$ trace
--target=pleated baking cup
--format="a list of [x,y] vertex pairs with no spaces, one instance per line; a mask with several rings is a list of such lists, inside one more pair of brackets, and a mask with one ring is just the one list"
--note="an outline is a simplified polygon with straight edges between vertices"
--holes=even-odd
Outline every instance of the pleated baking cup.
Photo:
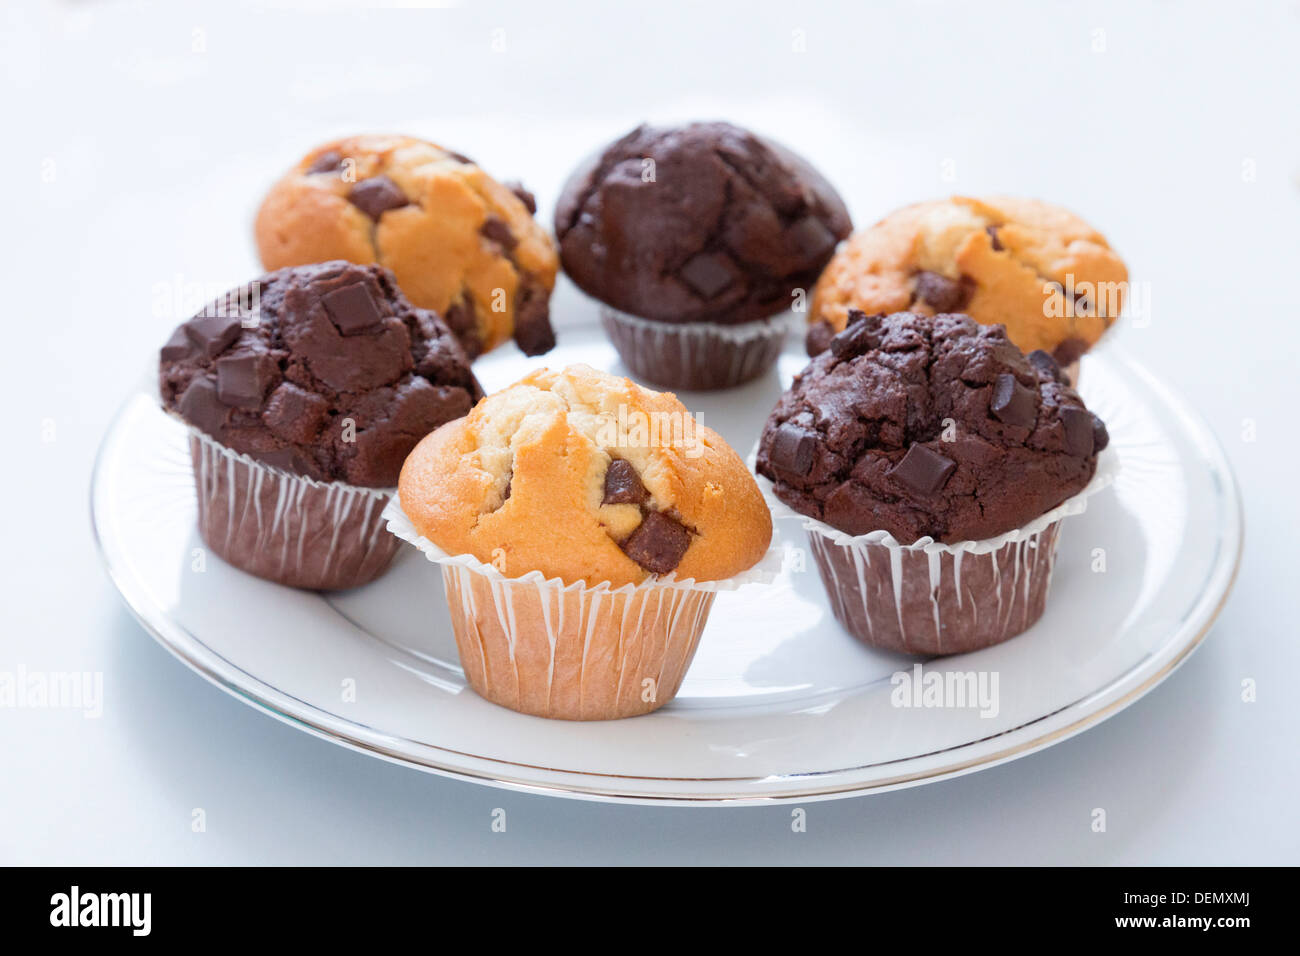
[[198,526],[204,542],[225,561],[247,572],[282,585],[314,590],[335,590],[355,587],[375,579],[387,569],[400,546],[386,531],[383,509],[394,490],[359,487],[337,482],[323,482],[285,472],[229,448],[190,426],[190,444],[198,503]]
[[516,711],[542,717],[575,720],[606,720],[647,714],[673,699],[691,662],[718,592],[772,580],[780,566],[781,552],[775,547],[751,570],[720,581],[677,580],[674,574],[620,587],[564,582],[535,572],[510,578],[471,555],[451,555],[420,534],[394,498],[385,512],[391,534],[417,547],[430,561],[440,566],[461,663],[471,688],[487,700]]
[[786,336],[800,321],[792,312],[729,326],[707,322],[671,323],[640,318],[606,306],[601,306],[602,324],[623,361],[636,377],[659,387],[684,390],[715,390],[735,386],[760,376],[774,365],[781,353]]
[[835,618],[851,635],[869,646],[914,655],[946,655],[978,650],[1004,641],[1032,627],[1045,609],[1063,519],[1086,511],[1087,499],[1111,484],[1118,469],[1118,455],[1103,450],[1094,477],[1082,491],[1022,527],[990,539],[944,544],[926,536],[905,546],[884,530],[853,536],[797,512],[776,497],[769,480],[758,478],[775,518],[796,517],[802,521]]

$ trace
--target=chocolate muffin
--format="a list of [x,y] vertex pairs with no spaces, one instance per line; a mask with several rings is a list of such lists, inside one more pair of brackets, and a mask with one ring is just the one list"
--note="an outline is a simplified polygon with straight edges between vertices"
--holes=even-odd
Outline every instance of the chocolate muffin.
[[830,184],[806,162],[782,146],[724,122],[701,122],[675,127],[640,126],[589,159],[571,175],[556,206],[555,225],[563,268],[578,286],[605,305],[604,323],[625,362],[640,376],[662,386],[718,389],[761,375],[775,360],[789,323],[769,318],[791,309],[794,290],[809,289],[852,225],[844,204]]
[[211,306],[176,329],[160,354],[160,392],[164,407],[191,426],[191,448],[198,488],[200,532],[209,546],[230,563],[276,582],[313,589],[351,587],[384,571],[395,550],[378,517],[408,453],[427,432],[467,413],[482,393],[456,338],[435,313],[411,306],[385,268],[337,261],[275,271]]
[[1103,423],[1086,408],[1049,353],[1022,354],[1000,326],[983,326],[966,315],[901,313],[870,316],[855,311],[824,353],[814,359],[779,402],[762,431],[756,469],[771,481],[774,494],[798,513],[813,519],[809,535],[837,617],[852,633],[870,644],[918,653],[949,653],[985,646],[1024,630],[1043,612],[1059,521],[1028,531],[1027,527],[1088,487],[1109,437]]

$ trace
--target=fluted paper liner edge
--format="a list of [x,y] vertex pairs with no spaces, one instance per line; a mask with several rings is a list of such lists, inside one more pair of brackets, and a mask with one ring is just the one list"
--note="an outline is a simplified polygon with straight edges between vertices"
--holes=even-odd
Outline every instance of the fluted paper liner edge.
[[365,584],[384,573],[398,547],[385,532],[384,503],[392,494],[392,489],[376,489],[294,475],[231,449],[193,426],[187,425],[198,507],[198,526],[204,542],[227,562],[251,574],[283,585],[315,590],[337,590]]
[[[1054,508],[1044,513],[1025,525],[992,538],[948,543],[936,542],[927,535],[910,544],[902,544],[887,531],[874,531],[859,535],[851,535],[819,520],[795,511],[775,494],[772,481],[761,475],[755,476],[774,519],[798,518],[806,530],[814,531],[838,545],[847,546],[870,543],[911,551],[922,551],[928,554],[965,552],[979,554],[996,550],[1037,533],[1066,517],[1083,513],[1087,507],[1087,499],[1114,483],[1119,470],[1118,455],[1108,448],[1099,454],[1097,468],[1091,480],[1083,489]],[[749,455],[748,463],[752,470],[756,457],[756,450]]]

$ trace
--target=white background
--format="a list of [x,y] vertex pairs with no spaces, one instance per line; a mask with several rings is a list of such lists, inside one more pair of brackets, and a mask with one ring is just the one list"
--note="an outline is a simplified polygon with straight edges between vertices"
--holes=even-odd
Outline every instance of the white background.
[[[546,4],[319,14],[284,5],[7,2],[3,6],[0,286],[8,336],[0,352],[3,419],[0,670],[103,671],[106,703],[100,720],[61,710],[0,709],[0,863],[783,862],[1300,863],[1296,591],[1297,265],[1300,261],[1300,6],[1295,3],[867,4]],[[1106,234],[1151,291],[1151,324],[1114,333],[1207,418],[1227,448],[1245,492],[1247,547],[1236,591],[1206,644],[1158,690],[1101,726],[1047,751],[989,771],[908,791],[809,805],[807,833],[791,833],[789,806],[729,810],[601,805],[508,793],[422,774],[349,752],[274,722],[201,681],[154,643],[129,615],[101,571],[88,524],[88,479],[95,448],[113,412],[180,316],[161,293],[178,281],[230,286],[256,275],[249,225],[262,189],[312,144],[346,132],[396,130],[430,137],[471,155],[500,178],[523,177],[548,213],[565,174],[581,155],[645,118],[725,117],[778,137],[805,154],[840,188],[860,226],[909,201],[953,193],[1009,192],[1049,198],[1079,211]],[[507,809],[507,833],[489,831],[495,807]],[[1092,833],[1090,812],[1106,808],[1108,832]],[[206,810],[207,832],[190,832],[194,807]],[[1258,682],[1258,702],[1241,702],[1245,678]]]

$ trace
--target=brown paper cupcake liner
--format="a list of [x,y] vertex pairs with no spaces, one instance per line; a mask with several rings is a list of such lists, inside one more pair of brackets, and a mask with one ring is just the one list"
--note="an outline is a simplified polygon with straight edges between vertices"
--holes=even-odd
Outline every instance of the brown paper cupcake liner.
[[311,590],[336,590],[358,586],[376,578],[388,568],[399,545],[386,531],[383,509],[393,490],[364,488],[336,482],[322,482],[281,471],[235,451],[191,427],[190,444],[198,502],[198,526],[204,542],[223,559],[246,572],[280,584]]
[[834,615],[847,632],[869,646],[914,655],[946,655],[982,649],[1016,636],[1031,627],[1043,614],[1051,581],[1062,520],[1086,510],[1088,498],[1111,484],[1118,469],[1118,457],[1110,450],[1099,455],[1096,473],[1084,490],[1022,527],[991,539],[944,544],[927,537],[905,546],[884,530],[854,536],[797,512],[776,497],[767,478],[758,478],[775,518],[795,516],[802,521]]
[[670,323],[647,320],[602,305],[601,312],[602,324],[623,361],[636,377],[661,387],[684,390],[716,390],[735,386],[760,376],[773,366],[781,353],[786,335],[799,321],[790,313],[730,326],[711,323]]
[[780,552],[773,548],[751,571],[720,581],[678,580],[672,575],[624,586],[572,584],[534,572],[512,579],[470,555],[450,555],[417,531],[394,498],[385,512],[393,539],[409,541],[441,569],[460,660],[470,687],[488,701],[529,715],[570,720],[602,720],[636,716],[658,710],[675,696],[692,661],[718,591],[772,579],[780,564]]
[[1004,641],[1030,628],[1043,613],[1053,571],[1060,520],[1040,531],[986,553],[912,551],[877,543],[844,546],[810,529],[807,535],[835,617],[849,633],[870,646],[915,655],[946,655],[976,650]]

